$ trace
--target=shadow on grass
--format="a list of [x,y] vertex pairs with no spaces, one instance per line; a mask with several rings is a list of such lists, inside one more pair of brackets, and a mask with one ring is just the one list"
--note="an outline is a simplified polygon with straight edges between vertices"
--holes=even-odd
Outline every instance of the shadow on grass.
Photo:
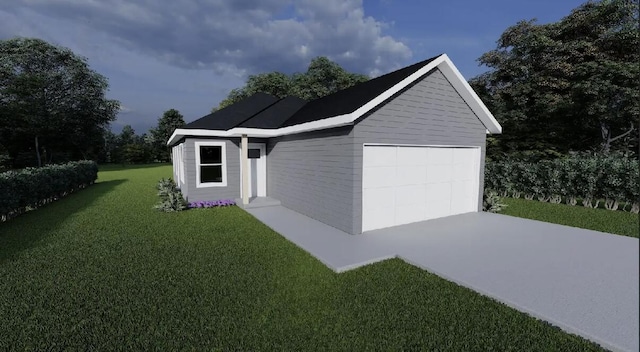
[[119,179],[110,181],[98,182],[80,191],[74,193],[62,199],[21,215],[17,217],[0,224],[0,262],[7,260],[23,250],[35,247],[47,236],[52,232],[50,231],[57,228],[67,219],[76,213],[92,205],[94,202],[113,190],[117,186],[127,181],[125,179]]
[[170,163],[153,163],[151,164],[100,164],[98,167],[100,171],[118,171],[136,169],[142,169],[158,167],[167,166],[173,165]]

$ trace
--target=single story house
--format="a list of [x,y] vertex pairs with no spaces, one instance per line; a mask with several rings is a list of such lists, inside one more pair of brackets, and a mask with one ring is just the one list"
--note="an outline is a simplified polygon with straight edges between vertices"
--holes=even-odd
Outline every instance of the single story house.
[[281,205],[351,234],[457,214],[482,210],[483,176],[486,133],[500,134],[503,129],[447,56],[443,54],[312,101],[289,97],[280,99],[262,92],[198,119],[175,131],[167,142],[173,152],[174,178],[189,201],[241,198],[240,205],[246,204],[256,197],[268,197],[279,200]]

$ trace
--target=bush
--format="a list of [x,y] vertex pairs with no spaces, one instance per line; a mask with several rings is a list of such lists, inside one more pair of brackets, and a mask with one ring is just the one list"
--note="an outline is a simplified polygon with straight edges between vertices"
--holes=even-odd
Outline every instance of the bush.
[[162,178],[158,183],[156,187],[158,191],[158,195],[160,198],[160,202],[154,206],[154,208],[164,212],[168,212],[181,211],[187,209],[187,203],[182,194],[180,189],[179,189],[174,181],[170,178],[166,179]]
[[0,219],[4,221],[28,210],[33,209],[61,198],[77,190],[92,184],[97,180],[98,168],[95,162],[87,160],[64,163],[66,164],[49,165],[38,168],[28,168],[0,173],[0,193],[2,197],[0,201]]
[[637,161],[621,154],[613,153],[605,155],[574,155],[567,158],[543,161],[533,163],[514,161],[488,162],[485,171],[485,180],[486,188],[504,196],[510,195],[517,198],[522,192],[527,200],[536,197],[542,201],[551,201],[558,204],[563,198],[567,204],[575,205],[580,197],[584,206],[589,207],[598,207],[600,200],[604,200],[605,209],[617,210],[622,202],[624,211],[631,205],[630,210],[637,213],[640,208],[639,202],[640,192],[638,182],[639,170]]
[[502,211],[508,205],[501,203],[501,199],[498,194],[494,191],[485,191],[483,195],[483,211],[488,212],[494,213],[498,213]]

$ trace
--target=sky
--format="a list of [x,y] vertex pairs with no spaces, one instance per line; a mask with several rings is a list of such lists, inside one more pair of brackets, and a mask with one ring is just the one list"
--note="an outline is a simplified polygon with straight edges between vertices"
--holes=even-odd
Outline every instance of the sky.
[[362,73],[374,77],[443,53],[447,54],[465,78],[469,79],[489,70],[476,62],[480,55],[496,48],[496,41],[505,29],[521,20],[537,19],[540,24],[558,21],[587,0],[453,0],[441,1],[407,0],[178,0],[165,1],[144,0],[4,0],[0,10],[0,40],[16,37],[36,37],[67,48],[87,58],[90,67],[109,80],[108,98],[120,100],[121,110],[111,127],[115,133],[128,123],[139,135],[156,125],[163,112],[172,108],[181,111],[187,123],[208,114],[232,89],[243,86],[248,75],[276,71],[287,73],[304,72],[313,57],[326,56],[351,72]]

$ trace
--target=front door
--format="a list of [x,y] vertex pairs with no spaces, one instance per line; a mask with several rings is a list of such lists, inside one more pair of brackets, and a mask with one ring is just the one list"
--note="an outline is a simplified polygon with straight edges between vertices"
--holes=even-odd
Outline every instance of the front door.
[[249,197],[266,197],[266,145],[263,143],[249,143],[248,148],[249,170],[248,169],[249,181]]

